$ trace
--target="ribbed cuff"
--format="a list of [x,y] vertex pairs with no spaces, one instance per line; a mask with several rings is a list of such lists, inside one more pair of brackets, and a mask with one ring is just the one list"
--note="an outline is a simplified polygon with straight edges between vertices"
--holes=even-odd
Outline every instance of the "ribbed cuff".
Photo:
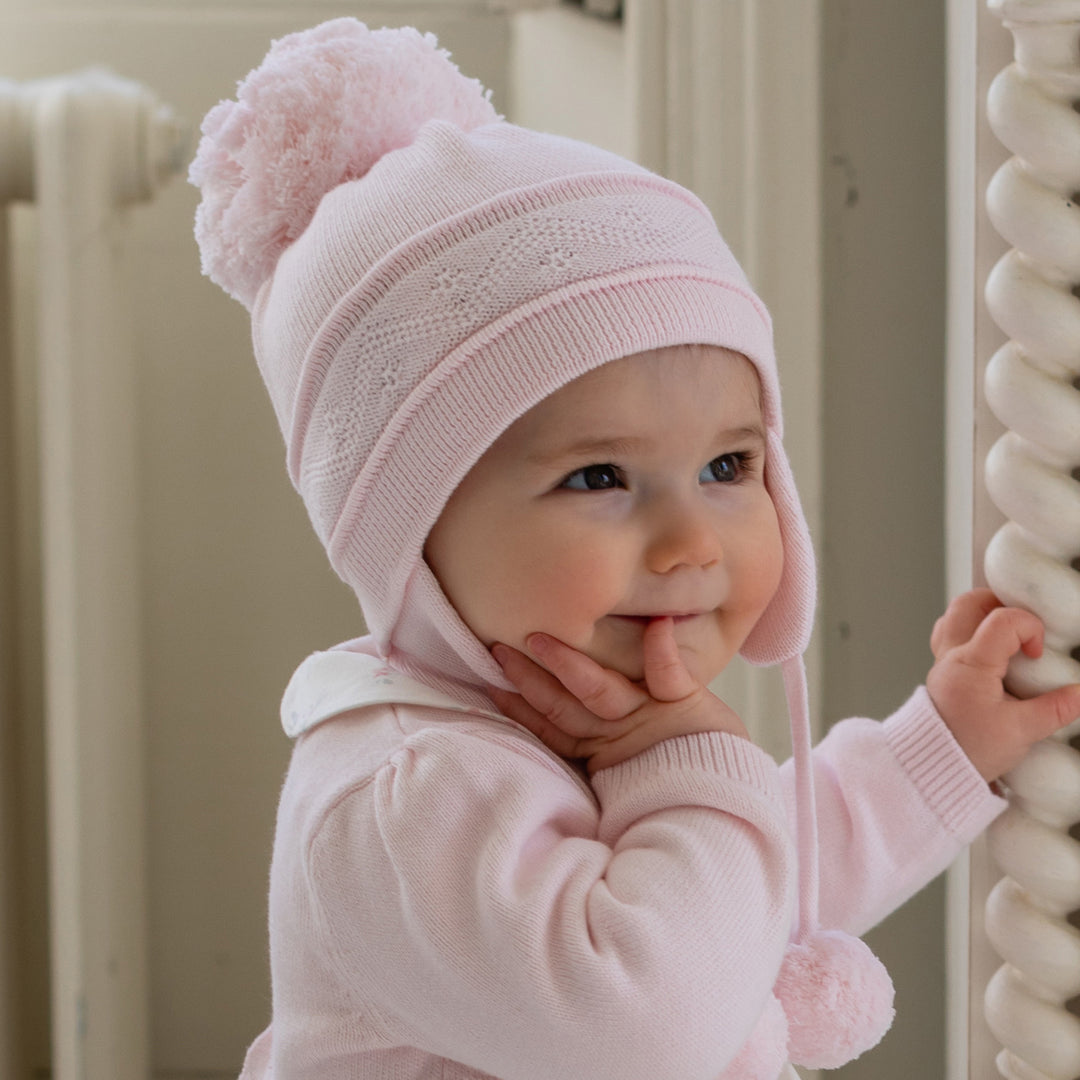
[[959,745],[936,709],[925,687],[919,687],[906,704],[883,724],[886,742],[932,811],[939,817],[946,829],[964,843],[970,842],[1005,808],[1006,802],[994,793]]
[[625,829],[633,821],[659,810],[680,806],[713,808],[753,822],[762,829],[771,821],[779,828],[784,817],[782,790],[777,762],[748,739],[726,733],[712,732],[685,735],[662,741],[625,762],[598,771],[592,778],[592,786],[604,809],[605,831]]
[[777,764],[767,753],[746,738],[721,732],[708,732],[680,736],[662,741],[617,766],[598,771],[593,777],[593,781],[616,769],[622,770],[624,782],[631,782],[643,776],[671,770],[682,772],[702,771],[721,774],[757,787],[770,796],[778,794],[780,790]]

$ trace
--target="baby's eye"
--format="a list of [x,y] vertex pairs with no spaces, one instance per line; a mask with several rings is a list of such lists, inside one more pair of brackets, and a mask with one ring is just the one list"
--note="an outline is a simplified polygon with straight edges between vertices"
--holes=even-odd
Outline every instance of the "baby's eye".
[[736,482],[743,478],[749,464],[749,455],[741,452],[734,452],[721,455],[711,461],[704,467],[699,475],[699,482],[706,483],[718,482],[723,483]]
[[611,490],[622,486],[619,471],[614,465],[608,464],[586,466],[568,475],[559,486],[565,489],[583,491]]

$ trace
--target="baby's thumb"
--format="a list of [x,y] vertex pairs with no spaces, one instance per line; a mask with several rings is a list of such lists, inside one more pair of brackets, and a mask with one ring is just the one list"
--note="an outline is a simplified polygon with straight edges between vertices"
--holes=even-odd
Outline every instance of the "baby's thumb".
[[1080,718],[1080,684],[1070,684],[1031,698],[1025,703],[1029,708],[1028,716],[1031,726],[1032,741],[1038,741],[1053,734]]
[[669,702],[681,700],[698,689],[698,684],[687,670],[680,655],[674,635],[674,621],[669,617],[655,618],[646,626],[643,638],[643,659],[645,682],[648,692],[655,700]]

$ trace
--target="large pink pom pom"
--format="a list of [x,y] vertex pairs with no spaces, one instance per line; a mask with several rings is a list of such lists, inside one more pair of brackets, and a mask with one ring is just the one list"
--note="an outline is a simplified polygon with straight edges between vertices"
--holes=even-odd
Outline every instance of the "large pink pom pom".
[[725,1070],[719,1080],[776,1080],[787,1060],[788,1026],[784,1011],[780,1003],[774,995],[770,995],[762,1012],[749,1038],[736,1057]]
[[838,931],[816,931],[803,942],[789,946],[774,990],[786,1011],[789,1029],[789,1056],[793,1063],[810,1068],[838,1068],[877,1044],[892,1024],[894,989],[886,969],[862,940]]
[[236,101],[222,101],[205,116],[200,144],[189,173],[190,182],[201,188],[203,198],[196,215],[196,237],[201,248],[203,272],[249,308],[261,284],[269,277],[282,251],[304,231],[324,194],[343,182],[360,178],[387,152],[409,145],[425,121],[442,118],[466,130],[500,119],[478,81],[464,77],[432,36],[411,28],[371,30],[354,18],[338,18],[274,42],[264,61],[239,84]]

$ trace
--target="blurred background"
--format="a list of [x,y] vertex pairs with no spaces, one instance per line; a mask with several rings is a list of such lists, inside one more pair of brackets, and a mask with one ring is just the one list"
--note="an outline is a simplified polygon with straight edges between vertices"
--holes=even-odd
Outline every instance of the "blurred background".
[[[594,141],[690,184],[705,198],[775,317],[792,456],[820,555],[823,602],[811,662],[819,730],[845,715],[887,716],[926,675],[929,629],[945,603],[946,0],[867,5],[853,0],[627,0],[621,5],[502,0],[383,0],[379,3],[279,0],[0,0],[0,78],[22,83],[102,65],[149,88],[187,128],[182,170],[194,151],[200,118],[261,60],[272,39],[339,15],[433,31],[462,69],[492,89],[496,107],[513,121]],[[357,605],[330,569],[285,473],[282,441],[251,354],[247,313],[201,276],[191,227],[198,194],[178,174],[147,201],[119,209],[111,242],[119,253],[131,356],[125,578],[134,600],[128,674],[139,695],[136,725],[102,752],[140,778],[127,805],[137,807],[134,934],[143,1043],[117,1060],[162,1080],[214,1080],[237,1075],[245,1049],[271,1015],[264,908],[275,807],[290,748],[277,720],[280,695],[294,667],[310,652],[364,632]],[[41,271],[43,225],[35,201],[15,183],[5,195],[3,268],[9,287],[0,315],[2,461],[0,647],[0,1075],[16,1080],[48,1076],[66,1038],[77,1042],[94,1018],[93,1001],[68,1002],[56,956],[58,895],[47,808],[65,795],[46,784],[47,615],[42,600],[42,454],[56,436],[38,356],[52,282]],[[880,1048],[840,1073],[847,1080],[945,1076],[944,888],[937,882],[870,936],[897,983],[898,1022]],[[769,678],[735,670],[725,689],[769,748],[786,754],[786,717]],[[110,802],[115,780],[82,775],[81,817]],[[110,871],[91,854],[80,885],[90,895]],[[50,1011],[73,1017],[71,1033],[50,1034]],[[108,606],[82,615],[93,628],[109,618]]]

